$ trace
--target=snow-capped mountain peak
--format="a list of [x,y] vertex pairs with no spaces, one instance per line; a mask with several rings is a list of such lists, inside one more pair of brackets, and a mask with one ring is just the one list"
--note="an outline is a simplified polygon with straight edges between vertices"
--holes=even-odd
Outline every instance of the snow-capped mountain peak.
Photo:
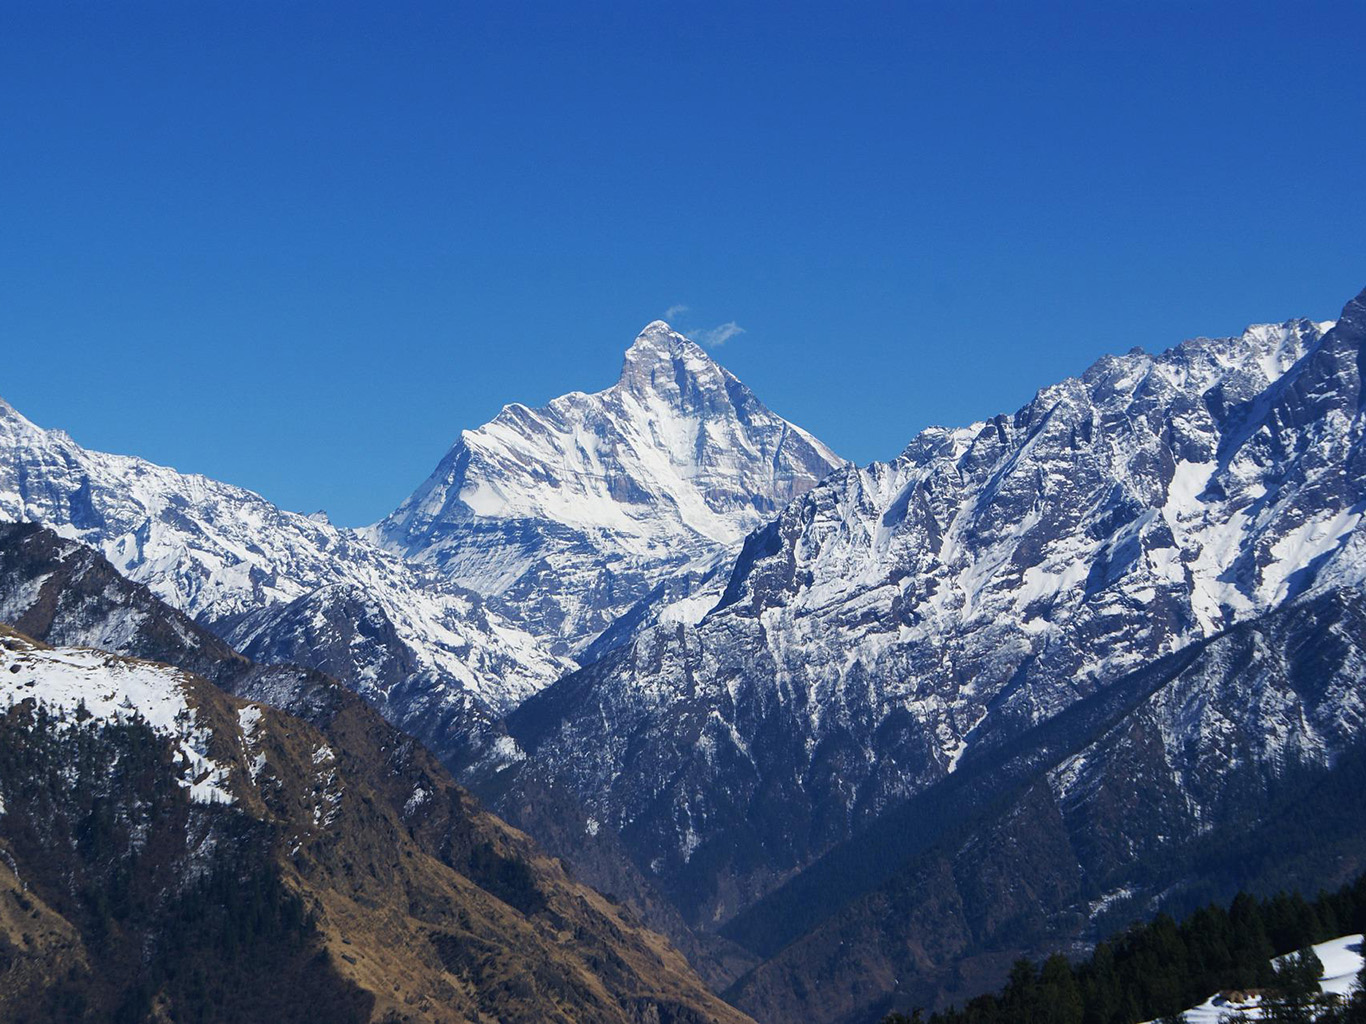
[[676,331],[664,320],[655,320],[645,326],[627,351],[626,358],[631,359],[633,355],[648,351],[666,350],[672,353],[693,350],[705,357],[705,352],[698,346],[684,335]]
[[625,354],[618,388],[633,388],[650,387],[679,393],[683,390],[679,383],[688,378],[697,379],[729,376],[701,347],[681,333],[674,331],[666,322],[658,320],[646,325]]
[[[503,599],[539,633],[559,637],[576,650],[674,568],[735,546],[769,514],[812,486],[843,461],[812,436],[768,410],[749,389],[694,343],[661,320],[646,325],[626,352],[618,382],[598,393],[570,392],[537,409],[512,403],[481,428],[464,432],[433,474],[398,510],[371,530],[387,548],[438,566],[463,586]],[[593,596],[562,594],[564,588],[597,590]]]

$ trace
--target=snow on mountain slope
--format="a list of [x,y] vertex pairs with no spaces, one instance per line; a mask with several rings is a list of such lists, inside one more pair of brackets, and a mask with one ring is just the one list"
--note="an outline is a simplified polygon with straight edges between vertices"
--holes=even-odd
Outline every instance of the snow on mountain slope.
[[1203,833],[1242,798],[1244,822],[1254,819],[1256,803],[1270,797],[1262,788],[1283,773],[1324,772],[1366,736],[1366,649],[1366,603],[1360,590],[1339,589],[1300,601],[1216,637],[1192,661],[1112,727],[1050,771],[1047,780],[1080,849],[1088,849],[1087,873],[1093,878],[1122,872],[1126,865],[1168,843]]
[[1336,328],[1303,320],[1250,328],[1239,338],[1191,341],[1158,355],[1106,356],[1079,378],[1044,389],[1020,412],[957,430],[927,429],[890,463],[838,470],[747,540],[720,606],[697,626],[664,623],[526,702],[511,718],[512,732],[529,752],[560,770],[596,815],[622,829],[635,853],[707,920],[722,920],[803,861],[953,768],[985,718],[1022,727],[1050,716],[1131,668],[1320,587],[1353,585],[1366,578],[1366,540],[1356,528],[1366,501],[1360,362],[1366,331],[1365,293],[1348,306]]
[[[391,656],[409,659],[451,693],[496,711],[507,707],[557,677],[563,666],[543,653],[534,639],[486,606],[479,597],[371,545],[351,531],[336,528],[321,518],[283,511],[250,491],[128,457],[84,450],[62,431],[40,429],[0,400],[0,519],[39,522],[101,551],[122,574],[146,585],[167,603],[228,634],[236,646],[247,646],[282,610],[331,588],[361,594],[405,646]],[[350,681],[368,697],[382,703],[386,695],[379,682],[358,671]],[[232,627],[249,619],[249,632],[238,636]]]
[[94,725],[141,720],[159,735],[173,739],[180,762],[178,780],[194,802],[205,803],[232,803],[228,764],[217,762],[211,755],[212,729],[199,722],[189,698],[190,689],[187,677],[177,670],[155,664],[128,660],[93,649],[47,649],[0,626],[0,710],[31,701],[54,717],[62,716],[73,725]]
[[[768,958],[726,995],[757,1019],[827,1022],[877,1018],[873,1010],[895,995],[908,1006],[961,1003],[996,983],[961,968],[993,950],[1002,975],[1014,956],[1037,958],[1093,942],[1161,909],[1179,916],[1243,888],[1260,893],[1281,885],[1310,891],[1357,875],[1362,832],[1362,779],[1366,769],[1366,598],[1361,590],[1337,589],[1292,603],[1141,667],[1021,734],[997,718],[984,721],[955,770],[888,812],[730,923],[724,933]],[[801,984],[815,973],[820,988]]]
[[437,567],[463,586],[500,599],[538,635],[555,639],[563,651],[577,651],[671,572],[737,547],[745,535],[792,498],[803,493],[843,462],[820,441],[769,411],[747,387],[686,338],[657,320],[646,327],[627,351],[619,381],[603,392],[567,394],[536,410],[514,403],[478,430],[465,431],[428,480],[372,532],[386,547]]

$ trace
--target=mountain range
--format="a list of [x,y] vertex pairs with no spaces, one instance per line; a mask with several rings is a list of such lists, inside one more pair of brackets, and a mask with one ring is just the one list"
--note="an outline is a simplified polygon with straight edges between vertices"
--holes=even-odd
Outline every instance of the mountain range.
[[[997,985],[1013,957],[1083,947],[1131,917],[1257,885],[1339,881],[1361,868],[1363,751],[1366,552],[1358,526],[1366,505],[1365,292],[1331,322],[1300,320],[1101,359],[1081,376],[1044,389],[1019,411],[958,429],[928,428],[891,461],[856,467],[772,412],[700,347],[656,321],[627,350],[619,382],[599,394],[570,393],[537,410],[510,404],[488,425],[463,432],[428,480],[382,522],[356,531],[277,508],[251,492],[129,458],[91,452],[0,403],[0,517],[56,531],[8,539],[102,566],[104,588],[145,587],[115,615],[97,588],[63,584],[0,551],[0,618],[34,639],[173,663],[233,695],[309,720],[300,678],[355,692],[398,729],[417,738],[494,812],[530,834],[571,873],[674,942],[711,986],[760,1022],[875,1020],[884,1010],[958,1000]],[[1229,854],[1230,836],[1269,836],[1256,859]],[[42,609],[66,600],[74,607],[55,634]],[[725,1013],[693,990],[678,1003]],[[1315,829],[1286,828],[1312,807]]]

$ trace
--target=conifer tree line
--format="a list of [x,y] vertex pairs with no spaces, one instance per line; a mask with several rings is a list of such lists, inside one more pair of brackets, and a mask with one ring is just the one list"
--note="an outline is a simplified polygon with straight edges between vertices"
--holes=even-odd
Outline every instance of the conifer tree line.
[[[1211,905],[1195,911],[1179,923],[1166,913],[1100,943],[1088,959],[1074,964],[1059,953],[1038,964],[1026,959],[1017,960],[1002,991],[977,997],[964,1006],[934,1013],[888,1014],[882,1024],[1131,1024],[1151,1020],[1174,1024],[1185,1010],[1224,990],[1263,992],[1263,1019],[1278,1024],[1366,1024],[1365,975],[1353,996],[1342,1001],[1320,995],[1318,981],[1323,967],[1309,946],[1346,934],[1366,931],[1366,874],[1355,882],[1311,900],[1283,892],[1263,900],[1241,892],[1227,908]],[[1237,1024],[1238,1014],[1230,1014],[1230,1024]]]

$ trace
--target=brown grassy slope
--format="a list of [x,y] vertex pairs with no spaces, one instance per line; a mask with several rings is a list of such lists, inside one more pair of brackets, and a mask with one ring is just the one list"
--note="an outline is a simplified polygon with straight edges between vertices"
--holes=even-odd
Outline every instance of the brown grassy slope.
[[[280,707],[333,735],[341,727],[349,731],[338,747],[353,753],[352,762],[364,762],[393,730],[376,726],[380,717],[348,688],[320,672],[289,664],[255,664],[196,622],[164,604],[144,586],[123,578],[102,555],[35,523],[0,523],[0,619],[21,632],[50,644],[100,647],[119,654],[171,664],[199,675],[234,694]],[[624,904],[652,930],[667,934],[713,990],[722,990],[757,961],[738,947],[715,936],[695,935],[634,866],[615,835],[606,830],[593,837],[584,836],[584,815],[567,792],[531,764],[483,777],[488,799],[498,801],[496,812],[567,860],[568,872]]]
[[[261,717],[250,733],[241,726],[245,702],[192,675],[167,672],[184,690],[199,722],[212,728],[211,754],[231,766],[232,807],[187,806],[178,786],[160,787],[175,800],[199,851],[217,845],[231,853],[235,835],[261,835],[264,861],[311,914],[312,939],[338,977],[373,998],[372,1021],[742,1022],[748,1019],[709,993],[678,953],[594,892],[574,882],[524,836],[479,809],[421,747],[391,729],[363,705],[344,700],[327,721],[327,732],[272,707],[256,705]],[[52,984],[82,960],[79,903],[59,880],[81,876],[88,891],[92,874],[60,870],[61,858],[76,858],[75,843],[59,841],[59,831],[30,827],[25,834],[29,863],[42,861],[53,892],[27,895],[42,927],[25,929],[3,902],[13,896],[0,887],[0,935],[26,955],[0,962],[0,989],[9,994],[32,984]],[[135,862],[168,878],[167,899],[194,879],[194,856],[175,852]],[[24,658],[42,646],[5,629],[7,656]],[[0,815],[0,839],[25,820],[24,807]],[[46,910],[45,897],[70,908],[66,918]],[[245,986],[270,982],[254,975],[240,979]],[[116,1001],[105,983],[96,999]],[[15,864],[20,879],[28,873],[22,859]]]

